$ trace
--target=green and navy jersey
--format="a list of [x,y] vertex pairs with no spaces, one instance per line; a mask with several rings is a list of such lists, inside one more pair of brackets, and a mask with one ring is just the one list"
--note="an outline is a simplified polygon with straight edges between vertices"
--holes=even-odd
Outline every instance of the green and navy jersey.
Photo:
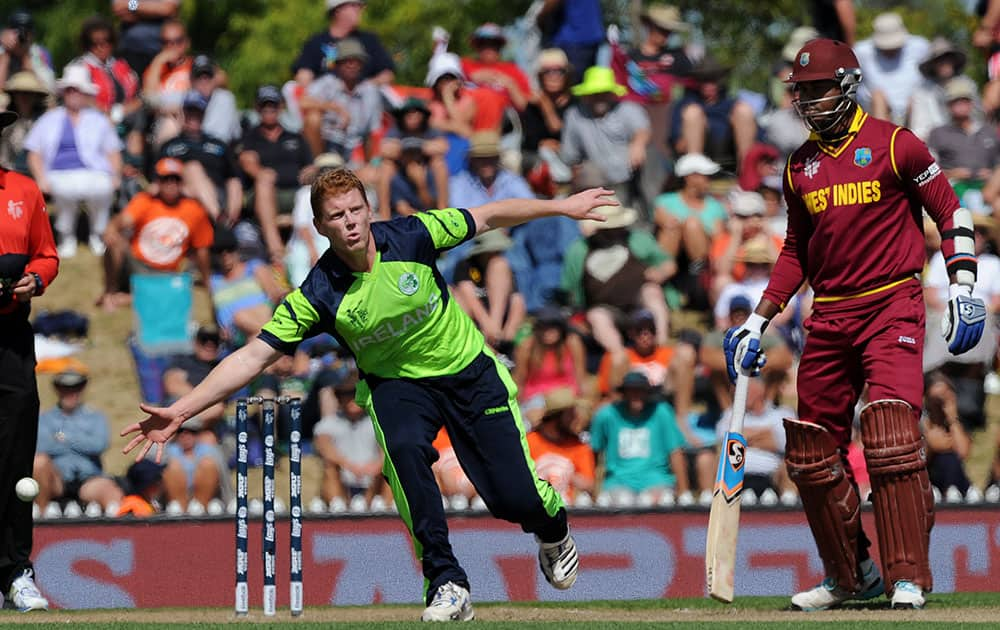
[[422,378],[456,374],[484,350],[484,338],[471,319],[451,297],[446,282],[434,264],[440,252],[475,237],[476,223],[467,209],[433,210],[370,225],[376,249],[374,264],[369,272],[353,272],[330,248],[320,259],[299,288],[289,294],[276,309],[271,321],[262,328],[258,337],[276,349],[291,355],[303,339],[325,332],[333,336],[353,354],[362,373],[383,378]]

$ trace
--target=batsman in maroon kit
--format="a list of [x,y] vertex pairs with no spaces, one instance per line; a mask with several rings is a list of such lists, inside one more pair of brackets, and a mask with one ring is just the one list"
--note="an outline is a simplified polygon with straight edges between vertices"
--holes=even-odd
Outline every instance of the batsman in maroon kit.
[[[942,330],[952,354],[965,353],[979,341],[985,322],[985,305],[970,294],[976,279],[972,215],[960,202],[924,144],[909,130],[869,116],[854,101],[862,71],[849,45],[829,39],[814,39],[799,51],[787,81],[794,85],[796,110],[813,133],[789,158],[784,175],[784,194],[789,209],[786,241],[763,297],[746,324],[728,331],[724,343],[732,379],[739,372],[755,376],[764,360],[758,340],[768,324],[806,280],[815,292],[813,314],[805,324],[808,334],[798,373],[798,420],[785,420],[787,469],[797,486],[827,577],[817,587],[792,596],[792,606],[805,610],[825,609],[887,593],[894,608],[921,608],[933,585],[927,556],[933,519],[933,495],[926,468],[926,450],[919,426],[923,390],[922,355],[925,330],[925,312],[919,275],[925,264],[922,210],[926,211],[939,228],[952,288]],[[868,402],[861,411],[861,432],[869,475],[884,581],[868,552],[869,542],[861,526],[859,494],[846,458],[855,406],[866,384]]]

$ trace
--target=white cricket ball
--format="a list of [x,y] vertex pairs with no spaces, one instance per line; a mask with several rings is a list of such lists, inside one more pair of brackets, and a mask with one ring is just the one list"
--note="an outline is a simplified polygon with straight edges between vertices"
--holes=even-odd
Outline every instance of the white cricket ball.
[[39,486],[36,480],[30,477],[21,478],[16,484],[15,491],[17,496],[21,501],[28,502],[32,502],[39,493]]

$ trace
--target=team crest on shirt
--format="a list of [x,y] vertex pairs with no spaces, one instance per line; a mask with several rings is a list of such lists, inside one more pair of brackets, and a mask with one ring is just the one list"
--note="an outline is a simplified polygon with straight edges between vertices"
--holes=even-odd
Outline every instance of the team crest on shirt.
[[854,157],[854,165],[861,167],[866,167],[872,162],[872,150],[868,147],[863,147],[855,150]]
[[405,295],[409,296],[415,294],[419,288],[419,280],[415,273],[410,272],[406,272],[399,277],[397,285],[400,291]]
[[806,159],[803,168],[803,174],[811,179],[817,174],[820,166],[819,155],[817,154]]
[[356,328],[363,328],[367,321],[368,311],[359,305],[346,310],[346,316]]
[[804,67],[808,65],[810,61],[810,52],[803,52],[800,56],[799,60],[800,66]]
[[7,214],[9,214],[11,219],[20,219],[24,214],[24,201],[15,201],[12,199],[7,202]]

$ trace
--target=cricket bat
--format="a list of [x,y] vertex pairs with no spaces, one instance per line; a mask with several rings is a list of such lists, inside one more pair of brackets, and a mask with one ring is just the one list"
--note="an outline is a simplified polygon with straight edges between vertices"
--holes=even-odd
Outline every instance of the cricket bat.
[[743,487],[746,441],[742,434],[746,405],[749,378],[741,373],[737,379],[729,429],[723,439],[710,513],[706,544],[706,583],[708,592],[711,597],[724,603],[732,603],[734,595],[734,571],[740,512],[740,501]]

